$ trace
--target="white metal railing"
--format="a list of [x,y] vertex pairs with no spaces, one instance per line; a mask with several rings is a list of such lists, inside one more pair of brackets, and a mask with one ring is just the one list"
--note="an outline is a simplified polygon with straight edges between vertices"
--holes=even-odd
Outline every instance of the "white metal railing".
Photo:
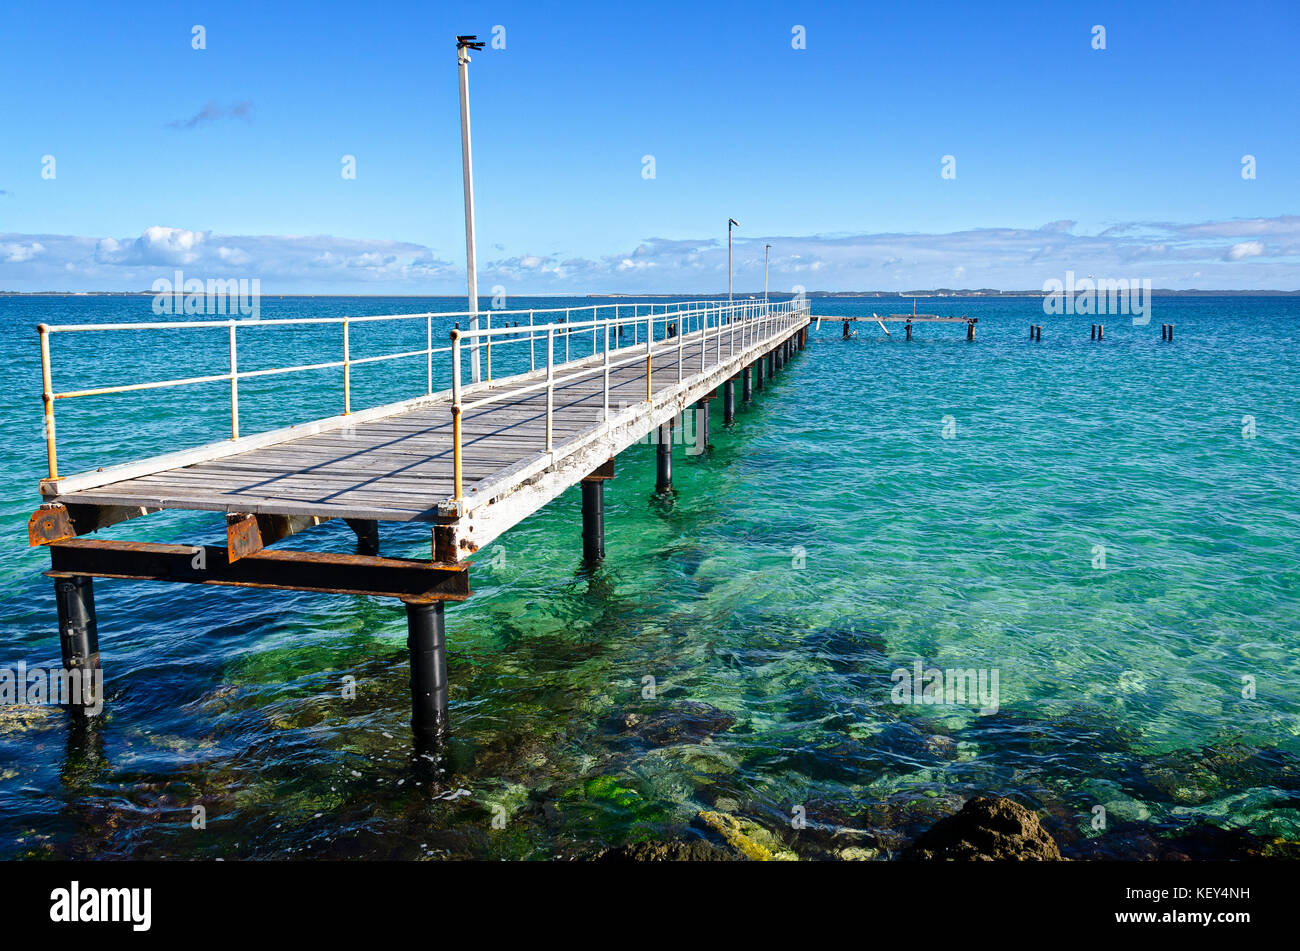
[[[783,301],[748,300],[729,302],[695,302],[664,306],[663,311],[638,314],[573,322],[567,319],[538,326],[531,316],[528,326],[485,327],[475,330],[452,330],[453,499],[460,500],[463,496],[461,419],[464,412],[504,399],[544,390],[546,395],[544,452],[552,452],[556,387],[597,374],[602,375],[602,421],[610,419],[610,369],[645,362],[646,402],[654,402],[654,355],[669,352],[676,354],[677,383],[683,383],[686,363],[698,345],[700,374],[795,323],[809,309],[806,300],[799,298]],[[535,344],[544,340],[545,374],[524,386],[492,387],[492,348],[515,343],[529,343],[531,375],[536,371]],[[466,401],[461,368],[463,350],[485,349],[488,386],[477,399]],[[570,356],[570,344],[576,332],[584,342],[590,329],[591,353],[574,361]],[[564,336],[565,358],[561,366],[573,368],[563,376],[556,376],[555,348],[557,333]],[[617,343],[631,326],[632,347],[619,349]],[[620,349],[632,349],[634,355],[615,358]],[[610,331],[614,331],[615,347],[610,346]],[[644,327],[644,345],[637,339]]]
[[[678,352],[678,383],[689,351],[699,347],[701,372],[793,322],[809,305],[799,298],[769,303],[762,300],[600,304],[577,308],[479,311],[482,328],[452,329],[450,345],[434,347],[434,321],[459,321],[473,316],[463,311],[390,315],[39,325],[43,401],[49,480],[59,479],[54,407],[58,400],[223,382],[229,386],[231,440],[241,439],[239,381],[262,377],[342,368],[342,416],[352,415],[352,367],[362,365],[423,357],[426,365],[425,396],[434,395],[435,355],[451,353],[456,498],[461,497],[460,413],[507,395],[493,382],[492,349],[528,343],[530,369],[511,378],[527,377],[537,372],[539,346],[544,344],[545,377],[510,393],[547,389],[546,451],[551,451],[555,387],[593,373],[604,373],[604,417],[609,418],[609,370],[644,359],[647,367],[647,400],[652,397],[653,356],[668,347]],[[146,332],[226,329],[227,370],[218,373],[59,391],[54,388],[50,340],[56,335],[118,331]],[[257,369],[239,368],[238,331],[242,328],[295,327],[331,325],[340,327],[341,359]],[[358,357],[353,355],[352,329],[356,325],[400,321],[424,321],[423,348]],[[485,351],[486,380],[466,386],[461,385],[461,357],[464,350]],[[585,353],[588,331],[592,354],[577,358],[577,370],[559,377],[555,369],[569,365],[573,341],[578,337]],[[556,337],[561,337],[565,360],[556,364]],[[483,398],[466,404],[466,393],[485,392]],[[492,327],[492,321],[502,319],[514,325]]]

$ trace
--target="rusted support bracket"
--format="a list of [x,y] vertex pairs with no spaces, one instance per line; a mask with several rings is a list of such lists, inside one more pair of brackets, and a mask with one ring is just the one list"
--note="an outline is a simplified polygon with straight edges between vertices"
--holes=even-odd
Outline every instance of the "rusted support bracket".
[[40,546],[86,534],[114,524],[160,510],[156,508],[132,506],[47,503],[43,505],[30,517],[28,525],[30,546]]
[[329,519],[321,516],[296,516],[234,513],[227,515],[227,545],[232,562],[249,556],[283,539],[320,524]]
[[179,582],[399,598],[412,603],[467,600],[471,593],[468,582],[468,565],[446,565],[423,561],[335,553],[265,550],[231,560],[226,548],[87,539],[74,539],[50,543],[52,569],[46,575],[56,578],[82,576]]

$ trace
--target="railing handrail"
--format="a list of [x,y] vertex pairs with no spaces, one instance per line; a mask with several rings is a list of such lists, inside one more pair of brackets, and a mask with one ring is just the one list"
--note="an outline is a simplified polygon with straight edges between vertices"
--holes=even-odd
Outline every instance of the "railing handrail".
[[[453,501],[459,505],[463,499],[462,466],[463,451],[459,425],[464,412],[505,398],[545,390],[546,397],[544,454],[553,454],[554,391],[557,386],[588,376],[603,374],[603,422],[609,422],[610,368],[642,361],[642,353],[635,337],[630,356],[611,361],[609,342],[609,328],[645,320],[647,327],[644,355],[646,371],[646,403],[653,403],[653,354],[671,349],[679,355],[678,386],[682,381],[686,337],[699,338],[701,374],[706,370],[710,337],[716,342],[713,367],[736,357],[736,328],[741,327],[741,352],[760,338],[757,334],[746,343],[746,331],[755,324],[769,327],[775,318],[783,326],[809,309],[805,298],[797,297],[781,301],[684,302],[675,310],[629,318],[618,316],[579,323],[533,324],[522,326],[451,331],[453,371],[451,411],[453,420]],[[489,355],[492,337],[517,334],[531,343],[540,332],[544,332],[547,360],[543,377],[522,387],[492,389],[489,363],[488,391],[476,400],[465,402],[461,380],[462,343],[469,342],[472,349],[486,336]],[[581,367],[562,377],[555,376],[554,343],[557,332],[566,333],[566,343],[575,330],[582,331],[592,328],[592,354],[563,364],[578,363]],[[665,323],[665,337],[654,340],[654,323],[661,318]],[[605,327],[605,345],[601,361],[596,329]],[[697,321],[699,329],[686,333],[682,320]],[[677,317],[674,335],[668,336],[668,320]],[[726,357],[723,353],[724,315],[728,341]],[[711,330],[709,317],[716,317]]]
[[[549,307],[512,310],[490,308],[471,313],[467,311],[438,311],[395,314],[365,315],[344,315],[328,317],[293,317],[275,318],[245,317],[220,320],[191,320],[66,324],[40,324],[49,333],[139,330],[191,329],[227,328],[232,324],[238,326],[262,326],[324,324],[340,324],[347,320],[354,323],[426,318],[462,318],[541,313],[577,312],[591,310],[595,312],[605,308],[640,307],[667,307],[678,308],[697,305],[734,306],[755,301],[736,301],[733,305],[710,299],[664,302],[634,301],[585,305],[578,307]],[[599,319],[643,320],[646,315],[638,314]],[[798,298],[790,298],[776,303],[789,303]]]
[[[777,301],[758,299],[730,300],[710,299],[614,302],[571,307],[436,312],[330,317],[241,318],[50,325],[39,324],[45,428],[50,482],[58,479],[54,410],[56,400],[220,382],[230,383],[231,439],[239,440],[239,381],[258,377],[343,368],[343,416],[351,415],[351,366],[424,356],[427,362],[426,395],[433,395],[433,356],[451,353],[456,499],[461,497],[459,424],[461,412],[501,399],[501,391],[492,392],[491,347],[514,343],[547,341],[548,359],[544,380],[514,392],[528,392],[547,387],[547,452],[551,451],[551,430],[554,387],[600,372],[605,375],[604,419],[609,417],[609,371],[645,359],[647,370],[647,400],[653,399],[653,356],[668,348],[676,351],[684,364],[686,338],[700,345],[701,373],[705,369],[710,343],[714,343],[714,365],[734,356],[736,333],[740,330],[742,351],[749,327],[805,312],[807,300],[798,296]],[[53,333],[214,329],[228,330],[228,371],[181,378],[55,391],[49,342]],[[342,358],[285,367],[242,369],[238,365],[237,330],[243,327],[334,325],[342,327]],[[353,358],[350,332],[352,324],[424,319],[426,325],[425,348]],[[460,364],[462,342],[475,352],[486,342],[488,378],[472,387],[489,391],[477,401],[464,403]],[[433,346],[433,319],[460,319],[483,317],[486,326],[451,330],[449,345]],[[590,332],[592,353],[568,360],[572,338]],[[527,315],[529,323],[491,327],[493,318]],[[564,359],[557,364],[553,350],[556,336],[565,335]],[[633,327],[633,345],[620,348],[620,330]],[[565,318],[538,324],[535,317],[562,313]],[[724,326],[729,328],[730,341],[726,358],[722,354]],[[538,370],[535,352],[530,358],[531,370],[512,376],[526,376]],[[557,375],[555,369],[579,363],[577,371]],[[609,353],[627,349],[629,356],[612,359]],[[655,339],[655,326],[662,321],[664,336]],[[647,332],[645,341],[637,340],[642,324]],[[590,319],[572,320],[573,315],[589,313]],[[752,340],[765,335],[755,329]],[[676,331],[669,337],[670,322]],[[678,383],[683,372],[679,363]]]

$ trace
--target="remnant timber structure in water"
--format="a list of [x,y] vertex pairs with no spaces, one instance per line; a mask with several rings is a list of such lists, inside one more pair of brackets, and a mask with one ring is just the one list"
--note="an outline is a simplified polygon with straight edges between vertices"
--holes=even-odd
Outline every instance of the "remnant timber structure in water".
[[[437,741],[448,725],[444,603],[470,597],[467,557],[578,482],[582,484],[583,555],[591,561],[604,557],[603,488],[619,452],[658,429],[657,487],[670,488],[673,421],[692,404],[706,405],[721,387],[727,423],[735,417],[735,381],[742,380],[745,401],[806,344],[810,315],[806,300],[604,306],[564,311],[537,324],[535,310],[511,326],[451,331],[451,346],[433,347],[434,320],[465,317],[459,314],[39,326],[49,474],[39,485],[44,502],[29,520],[29,543],[50,549],[64,667],[92,671],[100,666],[92,577],[134,579],[394,597],[407,605],[414,731],[419,742]],[[230,440],[64,477],[58,469],[53,408],[60,399],[223,382],[230,388]],[[57,334],[122,332],[145,334],[162,330],[227,330],[230,369],[214,375],[61,392],[54,389],[50,342]],[[239,382],[251,377],[342,368],[343,414],[255,435],[240,435]],[[343,359],[281,369],[240,370],[238,330],[294,325],[338,325]],[[226,547],[157,544],[81,537],[163,508],[226,512]],[[358,364],[415,358],[427,362],[427,392],[410,400],[352,412],[351,369]],[[352,354],[350,328],[383,321],[419,321],[425,331],[424,348],[359,358]],[[358,555],[272,549],[277,542],[333,518],[344,520],[358,535]],[[429,559],[380,557],[380,522],[431,523],[432,541]],[[530,370],[493,379],[493,349],[527,344]],[[445,377],[444,358],[450,361],[451,389],[434,392],[435,361]],[[484,362],[487,375],[476,383],[461,382],[465,364],[477,380]],[[568,360],[574,346],[584,354]]]
[[906,324],[906,340],[912,340],[912,327],[914,323],[936,322],[941,323],[963,323],[967,325],[967,340],[974,340],[975,326],[979,319],[963,316],[956,317],[914,313],[910,314],[890,314],[883,317],[873,314],[869,317],[861,316],[854,316],[839,318],[831,318],[841,320],[843,324],[843,339],[851,338],[850,323],[859,322],[878,323],[888,336],[890,331],[883,325],[890,322],[896,323],[901,322]]

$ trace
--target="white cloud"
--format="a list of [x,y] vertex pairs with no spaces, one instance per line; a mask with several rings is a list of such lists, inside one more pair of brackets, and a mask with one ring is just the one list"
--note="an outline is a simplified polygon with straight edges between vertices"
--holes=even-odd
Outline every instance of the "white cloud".
[[22,263],[30,260],[44,252],[46,248],[39,242],[33,242],[29,244],[15,243],[0,243],[0,259],[5,263]]
[[[764,244],[772,244],[771,288],[779,291],[801,283],[811,290],[903,290],[941,287],[1039,289],[1047,278],[1062,279],[1067,270],[1110,278],[1150,279],[1156,287],[1300,289],[1300,215],[1198,223],[1118,222],[1096,234],[1079,234],[1073,221],[1057,221],[1033,229],[983,228],[944,233],[866,233],[738,237],[735,248],[736,289],[746,293],[762,290]],[[55,235],[0,234],[0,288],[22,290],[142,290],[181,267],[188,278],[260,278],[264,292],[457,294],[464,288],[459,246],[443,256],[422,245],[404,242],[301,235],[233,236],[156,224],[134,238]],[[513,294],[627,292],[725,292],[727,281],[727,248],[718,239],[647,239],[596,257],[554,250],[481,261],[480,286],[503,285]]]
[[1238,261],[1248,257],[1257,256],[1264,254],[1264,246],[1262,242],[1258,241],[1247,241],[1234,244],[1227,253],[1226,259],[1232,261]]

